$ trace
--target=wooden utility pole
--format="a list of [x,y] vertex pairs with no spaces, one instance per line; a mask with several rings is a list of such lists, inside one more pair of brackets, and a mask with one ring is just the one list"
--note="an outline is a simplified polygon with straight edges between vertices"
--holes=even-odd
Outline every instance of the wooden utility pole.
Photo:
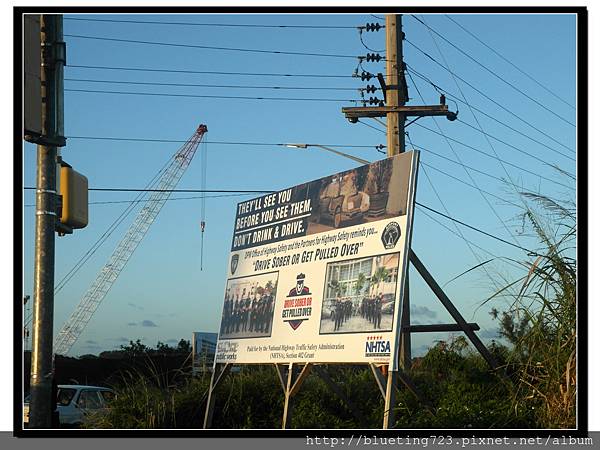
[[407,117],[445,116],[450,120],[455,120],[456,114],[449,111],[447,105],[443,104],[437,105],[428,105],[406,106],[405,104],[408,100],[408,92],[404,72],[404,65],[402,49],[402,42],[404,35],[402,29],[401,15],[387,15],[386,20],[386,44],[387,76],[383,88],[386,105],[374,107],[348,107],[342,108],[342,112],[350,122],[355,123],[361,118],[367,118],[386,117],[388,121],[387,125],[388,131],[388,157],[405,151],[404,140],[404,122]]
[[[449,111],[446,104],[434,105],[405,106],[409,99],[407,85],[404,73],[405,67],[403,56],[403,44],[404,34],[402,28],[402,14],[391,14],[386,16],[386,76],[384,81],[380,73],[378,77],[384,94],[385,106],[369,107],[350,107],[341,109],[347,119],[354,123],[360,118],[366,118],[387,117],[387,156],[390,157],[405,152],[405,122],[407,117],[445,116],[450,120],[456,119],[456,114]],[[401,303],[400,340],[397,344],[398,366],[393,370],[388,370],[385,398],[383,428],[393,427],[394,419],[394,409],[398,379],[409,380],[403,373],[399,378],[399,372],[409,369],[411,365],[411,332],[408,270],[405,274]]]
[[[385,93],[386,104],[391,107],[404,106],[407,99],[407,87],[404,75],[403,48],[402,16],[398,14],[387,14],[386,19],[386,85],[388,89]],[[405,114],[398,111],[393,111],[386,114],[387,124],[387,156],[390,157],[405,152]],[[392,427],[395,420],[394,408],[396,401],[396,393],[398,382],[398,374],[397,370],[388,370],[386,393],[384,401],[383,429]],[[410,363],[410,333],[406,333],[401,333],[399,364],[404,370]],[[402,298],[401,313],[401,322],[404,326],[406,321],[405,315],[410,310],[407,286]],[[406,334],[409,336],[408,342],[404,341]],[[404,357],[408,356],[408,362]],[[407,323],[410,325],[410,318]],[[404,276],[408,276],[408,271]]]
[[[390,15],[386,15],[386,57],[387,61],[386,74],[386,85],[388,90],[385,94],[386,105],[390,107],[404,106],[408,98],[406,81],[404,75],[403,48],[402,43],[403,38],[402,25],[402,15]],[[404,127],[406,115],[398,111],[394,111],[386,113],[387,121],[387,157],[392,156],[405,151],[405,140]]]

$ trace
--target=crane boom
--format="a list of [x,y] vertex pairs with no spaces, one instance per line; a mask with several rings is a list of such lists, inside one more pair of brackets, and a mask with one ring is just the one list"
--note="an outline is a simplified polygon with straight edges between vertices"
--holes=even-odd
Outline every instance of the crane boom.
[[54,344],[54,353],[59,354],[67,354],[88,323],[101,302],[113,285],[135,250],[156,218],[165,203],[169,197],[172,189],[176,186],[191,162],[201,141],[203,136],[207,131],[207,127],[201,124],[190,138],[175,154],[170,164],[166,167],[153,187],[153,192],[147,199],[130,227],[118,245],[109,259],[83,297],[73,313],[57,335]]

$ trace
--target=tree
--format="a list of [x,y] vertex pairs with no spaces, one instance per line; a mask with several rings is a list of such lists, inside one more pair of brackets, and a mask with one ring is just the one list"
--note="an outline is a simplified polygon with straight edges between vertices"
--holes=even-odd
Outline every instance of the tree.
[[139,338],[134,342],[130,340],[129,345],[125,346],[124,344],[120,346],[121,351],[128,355],[133,357],[142,355],[147,354],[150,349],[144,344],[143,344]]
[[364,273],[360,272],[357,278],[355,286],[356,286],[356,294],[359,295],[364,288],[367,283],[367,279]]
[[[371,278],[371,288],[376,287],[377,287],[377,291],[379,291],[379,287],[381,282],[385,281],[389,276],[389,272],[388,269],[380,265],[372,275]],[[377,294],[378,292],[374,293]]]
[[164,343],[158,340],[155,352],[161,354],[172,354],[175,350],[174,348],[169,346],[169,345]]
[[176,350],[179,353],[189,353],[192,351],[192,347],[190,342],[189,340],[181,339],[178,344]]

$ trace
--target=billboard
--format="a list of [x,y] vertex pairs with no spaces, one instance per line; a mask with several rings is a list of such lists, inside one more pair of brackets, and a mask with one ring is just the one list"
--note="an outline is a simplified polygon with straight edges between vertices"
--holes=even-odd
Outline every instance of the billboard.
[[419,152],[414,151],[402,154],[237,204],[233,233],[215,363],[366,363],[371,362],[395,365],[403,288],[408,259]]

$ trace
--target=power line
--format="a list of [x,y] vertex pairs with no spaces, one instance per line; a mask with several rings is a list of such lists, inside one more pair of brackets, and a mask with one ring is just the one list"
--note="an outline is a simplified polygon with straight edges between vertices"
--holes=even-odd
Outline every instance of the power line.
[[503,110],[519,120],[550,139],[554,142],[570,150],[571,148],[562,143],[524,119],[486,94],[471,83],[466,80],[455,73],[451,73],[450,70],[434,58],[407,39],[405,41],[442,68],[474,90],[488,100]]
[[[134,210],[136,206],[142,202],[145,195],[145,192],[139,192],[134,201],[128,205],[99,238],[95,241],[87,252],[83,254],[75,264],[59,282],[55,285],[55,294],[61,291],[64,287],[76,274],[83,266],[98,250],[103,243],[113,234],[116,229],[127,217]],[[167,169],[172,162],[175,156],[171,156],[167,161],[156,173],[148,183],[147,183],[145,188],[152,186]]]
[[[231,190],[189,189],[154,189],[144,188],[140,189],[134,188],[88,188],[88,191],[124,192],[166,192],[189,193],[225,193],[248,194],[262,194],[274,192],[275,191],[269,190]],[[34,187],[24,187],[25,190],[32,190],[37,189]]]
[[[441,136],[445,136],[445,138],[486,156],[493,159],[501,159],[497,157],[477,148],[441,133],[425,126],[421,124],[416,123],[415,125],[419,127]],[[524,168],[515,164],[509,162],[503,159],[502,162],[513,167],[530,174],[550,182],[572,190],[576,190],[573,187],[566,185],[552,179],[546,177],[540,174]]]
[[[575,161],[575,159],[558,150],[551,147],[521,131],[513,127],[491,115],[476,107],[471,105],[470,107],[474,110],[511,130],[528,139],[560,155],[573,161]],[[459,97],[443,88],[412,68],[407,64],[407,70],[428,83],[438,91],[445,94],[446,96],[463,104],[468,104],[463,100],[459,98]],[[571,153],[575,154],[575,151],[565,146],[564,147]]]
[[286,90],[327,90],[350,91],[360,91],[362,88],[348,87],[316,87],[280,86],[264,86],[242,85],[222,85],[208,84],[186,83],[147,82],[132,81],[114,80],[84,79],[76,78],[64,78],[65,81],[114,84],[135,85],[167,86],[184,87],[224,88],[247,89],[263,89]]
[[350,58],[355,59],[359,57],[355,55],[328,54],[324,53],[301,52],[255,49],[228,47],[210,46],[191,44],[173,43],[154,41],[136,40],[128,39],[112,38],[100,36],[95,36],[71,34],[64,34],[64,37],[93,40],[128,43],[173,47],[189,48],[209,50],[230,51],[267,54],[274,54],[300,56],[322,57],[337,58]]
[[77,68],[103,70],[139,71],[146,72],[174,73],[197,74],[224,75],[249,76],[289,77],[327,78],[357,78],[352,75],[311,74],[298,74],[276,73],[238,72],[216,71],[207,71],[178,69],[164,69],[141,67],[127,67],[105,66],[83,65],[77,65],[69,64],[66,68]]
[[460,163],[452,159],[438,153],[428,148],[413,144],[411,140],[411,145],[415,148],[425,151],[438,157],[446,160],[454,164],[460,165],[480,174],[501,182],[505,184],[506,180],[497,177],[487,172],[480,170],[468,165]]
[[531,255],[544,256],[534,251],[508,241],[484,231],[474,226],[468,224],[462,221],[445,214],[427,206],[419,202],[415,201],[415,204],[420,207],[424,208],[432,212],[455,222],[470,229],[480,233],[498,241],[519,249],[524,251]]
[[362,29],[359,29],[359,38],[362,45],[368,50],[372,52],[376,52],[377,53],[385,51],[385,49],[378,50],[370,48],[370,47],[366,45],[363,39],[363,36]]
[[469,240],[449,227],[443,224],[443,223],[436,219],[425,210],[421,209],[420,211],[431,220],[447,230],[448,231],[464,240],[473,246],[493,257],[497,259],[506,261],[508,264],[518,269],[522,269],[523,268],[509,258],[504,257],[500,257],[494,254],[488,250]]
[[575,128],[575,124],[555,112],[514,85],[499,75],[494,71],[483,64],[446,38],[428,25],[423,21],[414,15],[409,15],[412,17],[430,30],[469,59],[484,69],[496,78],[512,88],[550,113]]
[[[432,189],[438,200],[442,206],[447,215],[450,215],[449,211],[438,192],[430,178],[428,173],[424,166],[423,162],[419,162],[422,165],[423,171]],[[453,223],[459,236],[461,237],[468,248],[473,255],[476,261],[480,264],[482,263],[480,256],[474,251],[473,247],[470,242],[464,236],[457,224]],[[486,267],[483,266],[482,268],[492,283],[497,287],[497,282],[491,275],[488,271]],[[413,145],[409,135],[407,134],[411,145]]]
[[277,25],[255,24],[243,24],[221,23],[201,23],[183,22],[161,21],[149,21],[118,19],[120,20],[111,19],[81,18],[65,17],[64,20],[116,23],[139,24],[190,26],[221,27],[263,28],[275,28],[282,29],[286,28],[295,29],[356,29],[360,27],[354,26],[319,25]]
[[548,88],[541,83],[534,77],[530,75],[520,68],[515,64],[492,47],[486,43],[450,16],[445,15],[449,20],[453,22],[464,31],[495,54],[513,67],[528,78],[546,91],[557,99],[573,109],[576,107],[559,96],[552,90]]
[[359,119],[357,121],[362,124],[368,127],[385,134],[388,133],[384,130],[382,130],[365,122],[364,122]]
[[[208,199],[218,198],[237,197],[241,196],[254,195],[251,193],[241,193],[237,194],[209,195],[203,197],[201,196],[181,197],[169,198],[165,201],[189,200],[193,200],[205,198]],[[88,205],[97,205],[120,204],[129,204],[139,202],[136,200],[121,200],[119,201],[108,201],[88,202]],[[24,207],[35,207],[35,204],[25,204]],[[154,201],[149,199],[146,201]]]
[[[482,126],[478,118],[470,104],[467,100],[466,96],[456,79],[454,75],[451,76],[456,86],[464,100],[476,123],[478,128],[473,127],[473,128],[482,132],[489,146],[496,157],[499,158],[499,156],[489,137],[484,131]],[[443,61],[445,66],[450,70],[450,66],[432,32],[432,30],[428,27],[429,32],[435,46]],[[509,182],[514,189],[517,195],[521,195],[508,171],[502,162],[498,160],[499,163],[506,175]],[[508,233],[517,244],[521,244],[517,238],[511,231],[506,224],[494,210],[495,213]],[[469,176],[479,191],[479,187],[473,178],[469,175]],[[486,197],[486,202],[491,205]]]
[[[554,167],[553,165],[534,155],[501,139],[482,130],[469,123],[457,118],[456,120],[461,123],[479,132],[485,136],[493,139],[507,146],[540,162],[549,166]],[[575,161],[574,159],[567,156],[571,160]]]
[[99,90],[77,89],[64,89],[64,91],[76,92],[93,93],[106,94],[129,95],[156,96],[169,97],[192,98],[234,99],[243,100],[261,100],[296,101],[334,102],[359,102],[362,100],[356,99],[339,99],[317,98],[297,98],[275,97],[260,97],[238,96],[201,95],[191,94],[158,93],[142,92],[131,92],[117,91]]
[[465,181],[442,170],[424,162],[421,162],[421,164],[434,170],[465,185],[495,198],[516,207],[520,208],[521,206],[515,203],[505,199],[499,196],[482,189]]
[[[90,136],[67,136],[66,139],[95,140],[126,141],[141,142],[172,143],[182,143],[187,142],[182,140],[166,139],[157,139],[128,137],[112,137]],[[283,143],[246,142],[224,141],[204,141],[208,144],[227,145],[256,146],[279,146],[286,147],[287,144]],[[341,144],[319,144],[331,147],[363,148],[371,148],[376,147],[371,145]],[[315,144],[307,144],[311,146]]]
[[[498,213],[487,197],[484,195],[484,191],[480,189],[477,183],[471,174],[463,164],[462,160],[459,155],[454,149],[450,142],[447,138],[441,127],[435,118],[432,118],[436,126],[450,148],[456,159],[461,165],[463,169],[485,202],[502,225],[514,241],[518,243],[518,241],[512,233],[502,218]],[[411,81],[415,87],[420,98],[423,103],[425,103],[424,99],[422,95],[411,74],[409,73]]]

